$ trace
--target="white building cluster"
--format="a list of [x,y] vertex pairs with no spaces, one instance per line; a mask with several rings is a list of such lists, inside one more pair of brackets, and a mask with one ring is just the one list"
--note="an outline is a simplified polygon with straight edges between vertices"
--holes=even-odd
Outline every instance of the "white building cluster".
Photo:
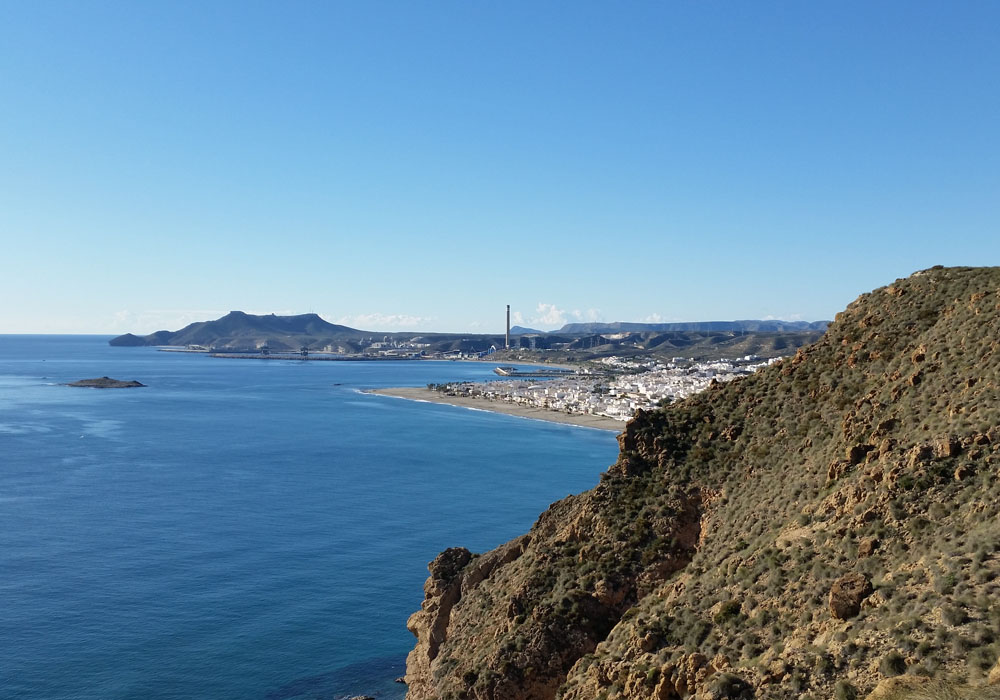
[[600,362],[608,367],[608,373],[585,372],[568,378],[529,381],[523,380],[453,383],[438,388],[449,394],[474,397],[572,413],[600,415],[623,421],[630,419],[637,409],[653,408],[665,399],[671,401],[684,398],[707,388],[712,381],[725,382],[754,372],[760,368],[776,361],[748,356],[734,361],[695,362],[678,358],[668,363],[632,360],[614,357],[604,358]]

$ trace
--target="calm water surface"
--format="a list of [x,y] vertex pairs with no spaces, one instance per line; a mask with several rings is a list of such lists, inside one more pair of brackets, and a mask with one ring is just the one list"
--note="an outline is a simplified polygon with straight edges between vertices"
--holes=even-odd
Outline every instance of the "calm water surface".
[[[358,393],[362,388],[490,378],[492,364],[441,362],[320,362],[225,360],[139,348],[112,348],[98,336],[0,336],[0,697],[65,699],[154,698],[336,698],[365,693],[388,699],[403,697],[404,687],[393,683],[414,640],[404,627],[407,616],[419,607],[427,562],[445,547],[459,545],[481,552],[525,531],[551,501],[591,487],[617,453],[613,433]],[[103,375],[148,384],[147,389],[103,390],[67,388],[60,383]]]

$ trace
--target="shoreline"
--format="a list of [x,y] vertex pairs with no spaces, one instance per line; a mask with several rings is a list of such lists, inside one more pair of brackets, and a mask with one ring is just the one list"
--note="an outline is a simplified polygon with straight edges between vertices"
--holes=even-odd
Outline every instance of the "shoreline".
[[589,414],[571,414],[549,409],[525,406],[475,397],[448,396],[424,387],[390,387],[364,390],[362,393],[372,394],[409,400],[443,404],[562,424],[608,431],[621,432],[625,426],[625,422],[606,417]]
[[242,359],[308,361],[360,361],[369,362],[392,361],[435,362],[471,362],[496,366],[511,365],[518,365],[543,369],[557,369],[578,371],[583,365],[577,363],[551,363],[536,361],[512,360],[500,361],[488,357],[479,359],[467,358],[460,359],[437,357],[375,356],[357,355],[317,352],[304,356],[292,350],[278,351],[265,355],[256,352],[244,351],[219,351],[192,349],[182,346],[139,346],[155,348],[158,352],[167,352],[191,354],[200,354],[217,359]]

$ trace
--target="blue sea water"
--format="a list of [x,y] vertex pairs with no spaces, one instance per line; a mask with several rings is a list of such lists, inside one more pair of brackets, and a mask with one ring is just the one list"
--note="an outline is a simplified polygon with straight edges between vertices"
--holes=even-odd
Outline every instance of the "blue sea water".
[[[401,698],[406,688],[394,682],[414,641],[404,623],[421,602],[427,562],[448,545],[485,551],[525,531],[549,502],[591,487],[617,453],[613,433],[359,393],[364,388],[490,378],[492,366],[482,363],[422,362],[326,362],[227,360],[141,348],[111,348],[102,336],[0,336],[0,697],[49,699],[186,698],[334,699],[364,693],[387,699]],[[148,388],[121,390],[70,389],[61,383],[104,375],[141,381]]]

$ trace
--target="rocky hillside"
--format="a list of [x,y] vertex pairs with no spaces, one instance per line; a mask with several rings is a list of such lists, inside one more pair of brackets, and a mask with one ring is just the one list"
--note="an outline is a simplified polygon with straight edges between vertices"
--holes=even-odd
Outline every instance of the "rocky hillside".
[[425,602],[407,624],[418,640],[407,664],[408,700],[455,699],[532,700],[784,698],[806,700],[862,698],[887,678],[881,697],[903,698],[927,677],[979,687],[960,697],[1000,697],[984,686],[1000,645],[1000,269],[934,268],[862,296],[841,313],[819,341],[766,370],[632,420],[619,438],[622,453],[593,490],[552,504],[527,534],[485,555],[450,548],[431,563]]

